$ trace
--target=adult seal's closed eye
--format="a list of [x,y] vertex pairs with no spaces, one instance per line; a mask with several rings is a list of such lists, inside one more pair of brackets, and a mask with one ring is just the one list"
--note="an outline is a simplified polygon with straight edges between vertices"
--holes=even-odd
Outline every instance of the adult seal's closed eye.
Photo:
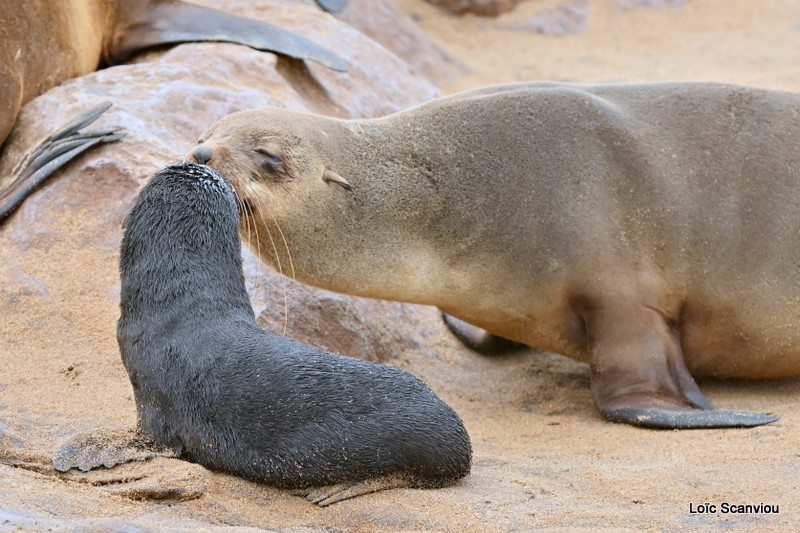
[[201,159],[229,179],[242,200],[253,243],[267,232],[279,237],[276,248],[261,246],[258,254],[270,264],[292,264],[298,280],[350,294],[436,305],[445,311],[501,337],[589,362],[594,403],[608,419],[646,426],[690,428],[760,425],[777,419],[763,414],[713,410],[692,376],[764,378],[800,375],[800,284],[796,273],[800,248],[800,96],[791,93],[713,84],[614,85],[587,87],[553,83],[531,83],[490,87],[447,97],[375,120],[341,120],[277,109],[243,111],[224,118],[204,132],[188,160]]
[[324,505],[376,490],[400,487],[432,488],[446,486],[469,472],[471,459],[470,440],[459,417],[423,383],[402,369],[332,354],[258,328],[246,293],[241,261],[236,204],[230,186],[211,168],[186,163],[160,170],[142,190],[126,220],[120,258],[121,296],[118,338],[121,354],[132,384],[138,412],[139,434],[135,442],[120,443],[124,453],[108,453],[91,438],[66,443],[53,462],[59,471],[79,466],[83,470],[104,464],[153,456],[139,444],[143,441],[171,449],[177,455],[210,468],[285,488],[304,489],[310,499]]

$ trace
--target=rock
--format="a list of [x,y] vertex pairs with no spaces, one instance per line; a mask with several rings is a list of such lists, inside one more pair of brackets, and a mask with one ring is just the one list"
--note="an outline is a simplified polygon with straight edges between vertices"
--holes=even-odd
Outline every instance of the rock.
[[456,14],[470,13],[483,16],[496,16],[511,10],[522,0],[426,0],[426,1],[450,12]]
[[361,31],[407,62],[415,72],[440,85],[452,82],[454,77],[468,73],[470,69],[461,61],[443,48],[424,32],[419,27],[410,17],[399,10],[388,0],[349,0],[337,17]]
[[583,34],[588,16],[587,0],[571,0],[555,8],[543,10],[526,21],[511,23],[498,24],[498,28],[507,29],[514,31],[529,31],[546,35],[559,36]]
[[678,7],[683,6],[686,0],[614,0],[619,9],[627,11],[628,10],[640,7],[659,7],[663,6]]
[[300,341],[332,351],[377,362],[391,362],[406,356],[435,358],[436,354],[426,342],[426,337],[434,337],[440,333],[439,311],[432,307],[353,297],[307,286],[267,269],[249,249],[244,251],[244,266],[251,302],[260,326]]

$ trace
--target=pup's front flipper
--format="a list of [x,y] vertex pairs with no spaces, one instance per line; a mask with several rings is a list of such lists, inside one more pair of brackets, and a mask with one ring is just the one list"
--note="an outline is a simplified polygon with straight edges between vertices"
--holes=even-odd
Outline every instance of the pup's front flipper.
[[603,416],[614,422],[622,422],[644,427],[678,429],[740,427],[750,427],[775,422],[779,418],[768,414],[735,411],[715,410],[701,392],[685,365],[677,328],[654,308],[638,306],[629,308],[614,306],[601,306],[585,311],[583,316],[587,330],[591,360],[591,388],[596,406]]
[[497,355],[528,348],[526,345],[492,334],[483,329],[468,323],[443,311],[442,316],[444,321],[453,334],[465,345],[471,349],[479,353]]
[[404,477],[397,475],[391,475],[378,478],[361,481],[344,482],[339,484],[316,488],[302,489],[293,492],[298,495],[303,496],[310,501],[324,507],[344,500],[367,494],[384,490],[398,488],[414,488],[420,485],[410,483]]
[[60,447],[53,457],[53,465],[56,470],[63,472],[76,468],[84,472],[101,467],[110,468],[116,465],[133,461],[141,461],[158,456],[175,457],[171,451],[158,447],[150,440],[130,430],[112,430],[110,431],[81,434],[71,438]]

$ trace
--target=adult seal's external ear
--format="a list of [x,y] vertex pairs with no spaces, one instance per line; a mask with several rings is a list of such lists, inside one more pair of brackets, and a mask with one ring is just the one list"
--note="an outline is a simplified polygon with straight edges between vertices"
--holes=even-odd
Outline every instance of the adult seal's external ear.
[[323,181],[327,183],[331,182],[341,186],[348,191],[352,191],[352,186],[343,177],[336,173],[328,169],[325,169],[322,176]]

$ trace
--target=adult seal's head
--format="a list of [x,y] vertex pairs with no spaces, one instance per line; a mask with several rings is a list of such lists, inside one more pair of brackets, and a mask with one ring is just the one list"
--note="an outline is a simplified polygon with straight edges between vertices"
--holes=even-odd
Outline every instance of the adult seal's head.
[[[434,488],[446,485],[469,473],[471,454],[469,438],[459,417],[418,379],[398,368],[349,358],[327,352],[257,328],[246,290],[242,270],[236,203],[230,185],[209,167],[188,163],[164,168],[143,188],[126,220],[120,258],[121,284],[121,315],[118,326],[119,349],[133,386],[138,413],[139,437],[172,450],[175,454],[214,469],[285,488],[304,489],[310,499],[324,505],[372,491],[396,487]],[[125,454],[91,453],[91,438],[84,445],[66,445],[55,462],[58,469],[91,468],[114,456],[113,463],[137,457]],[[127,442],[123,450],[136,448]]]
[[210,126],[188,157],[217,168],[232,184],[244,204],[242,230],[263,259],[301,280],[324,288],[366,296],[436,305],[453,315],[500,337],[590,362],[594,402],[607,419],[654,427],[722,427],[756,425],[776,420],[769,415],[713,410],[691,375],[756,378],[800,375],[800,329],[790,326],[800,320],[800,292],[794,258],[800,254],[798,181],[800,130],[794,118],[800,102],[797,94],[712,84],[615,85],[587,87],[553,83],[528,83],[490,87],[442,98],[379,119],[341,120],[277,109],[247,111],[231,115]]
[[[419,277],[422,255],[401,256],[390,252],[409,248],[408,235],[423,207],[414,200],[424,191],[413,191],[414,181],[391,183],[386,179],[370,180],[372,173],[383,173],[385,179],[407,154],[394,150],[395,158],[385,159],[383,153],[390,139],[377,135],[380,121],[344,121],[281,109],[264,109],[233,113],[207,129],[186,160],[207,164],[215,168],[232,183],[241,205],[243,235],[269,263],[305,282],[342,292],[380,297],[395,293],[403,287],[413,291],[418,284],[409,282],[408,277]],[[389,253],[378,253],[373,241],[380,241]],[[409,135],[403,142],[412,151],[415,139]],[[404,219],[400,226],[389,221],[397,216]],[[257,246],[263,240],[276,245]],[[402,299],[415,301],[407,292]],[[366,227],[376,233],[364,234]],[[365,280],[370,281],[365,293]],[[385,210],[395,213],[387,217]]]

